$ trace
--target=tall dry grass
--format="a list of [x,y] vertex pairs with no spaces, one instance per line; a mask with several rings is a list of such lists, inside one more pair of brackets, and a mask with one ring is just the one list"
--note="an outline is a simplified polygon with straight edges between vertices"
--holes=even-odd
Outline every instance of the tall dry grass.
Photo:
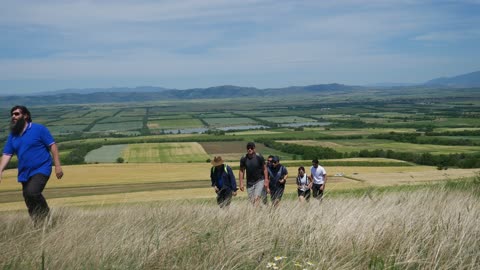
[[159,204],[127,205],[104,208],[70,208],[54,209],[49,225],[39,229],[33,228],[25,212],[2,214],[0,218],[0,266],[5,269],[268,269],[361,269],[480,269],[480,198],[467,192],[438,189],[420,191],[377,194],[361,197],[326,198],[321,204],[315,201],[302,205],[294,201],[283,201],[278,209],[266,208],[255,209],[244,200],[234,200],[229,209],[219,209],[214,203],[172,202]]

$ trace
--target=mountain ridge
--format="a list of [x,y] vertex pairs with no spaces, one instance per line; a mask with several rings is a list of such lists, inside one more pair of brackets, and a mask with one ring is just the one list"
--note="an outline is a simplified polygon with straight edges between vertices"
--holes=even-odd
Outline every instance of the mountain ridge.
[[121,87],[74,89],[65,89],[53,91],[33,93],[31,94],[2,96],[0,100],[0,106],[11,106],[11,104],[36,104],[40,105],[57,104],[113,103],[134,102],[140,102],[160,100],[199,99],[229,98],[252,97],[262,97],[281,94],[284,95],[306,95],[331,94],[347,94],[370,90],[399,91],[407,90],[412,91],[423,89],[430,89],[443,88],[447,89],[462,88],[473,88],[480,87],[480,71],[469,73],[452,77],[447,77],[434,79],[421,84],[406,86],[358,86],[335,83],[325,84],[318,84],[302,86],[291,86],[280,88],[268,88],[262,89],[254,87],[249,87],[230,85],[223,85],[204,88],[194,88],[181,90],[154,86]]
[[425,85],[432,86],[436,86],[459,87],[480,87],[480,71],[476,71],[474,72],[468,73],[455,76],[451,77],[442,77],[434,79],[431,80],[426,82]]

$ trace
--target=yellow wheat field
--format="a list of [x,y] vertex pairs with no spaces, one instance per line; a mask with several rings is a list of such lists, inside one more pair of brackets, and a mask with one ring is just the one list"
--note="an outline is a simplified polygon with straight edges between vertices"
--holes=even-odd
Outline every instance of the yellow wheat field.
[[[54,175],[52,175],[47,186],[54,187],[96,186],[100,185],[123,184],[161,182],[203,180],[209,179],[209,172],[211,165],[208,163],[135,163],[121,164],[114,163],[110,164],[93,164],[83,165],[63,166],[64,176],[63,180],[56,180]],[[16,181],[17,170],[8,170],[4,172],[2,182],[0,185],[0,191],[11,190],[21,188]]]
[[[199,199],[205,198],[214,200],[215,194],[210,186],[209,177],[211,165],[207,163],[162,163],[150,163],[146,164],[98,164],[67,166],[63,167],[65,175],[62,180],[58,180],[52,175],[46,189],[53,188],[68,188],[92,186],[106,186],[113,185],[164,182],[204,181],[206,188],[189,188],[188,183],[180,189],[158,190],[99,195],[93,195],[47,199],[52,207],[65,206],[98,205],[174,200]],[[373,186],[386,186],[412,184],[422,184],[426,182],[433,182],[474,176],[478,169],[452,169],[440,171],[433,167],[423,166],[401,167],[333,167],[326,167],[328,178],[326,192],[337,190],[352,189]],[[16,182],[16,170],[8,170],[4,172],[2,181],[0,185],[0,193],[4,191],[21,190],[21,185]],[[296,192],[295,180],[297,167],[287,166],[289,173],[285,194],[292,194]],[[25,209],[25,206],[21,199],[17,202],[0,203],[0,211]],[[245,197],[247,192],[239,192],[237,197]],[[238,178],[238,169],[233,172]]]

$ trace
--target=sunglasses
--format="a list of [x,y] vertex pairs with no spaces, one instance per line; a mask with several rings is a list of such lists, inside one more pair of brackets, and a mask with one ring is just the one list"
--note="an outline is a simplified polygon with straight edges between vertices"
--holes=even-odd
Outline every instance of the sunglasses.
[[254,149],[254,147],[247,147],[247,150]]
[[18,116],[22,114],[18,112],[14,112],[13,111],[12,116]]

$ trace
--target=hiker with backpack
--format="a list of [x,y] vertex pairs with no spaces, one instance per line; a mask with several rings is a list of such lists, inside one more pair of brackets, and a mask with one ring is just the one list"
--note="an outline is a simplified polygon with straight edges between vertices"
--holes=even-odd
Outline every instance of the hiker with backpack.
[[234,174],[230,166],[225,164],[221,156],[215,156],[211,163],[212,165],[210,178],[211,178],[212,187],[213,187],[217,195],[217,202],[221,209],[222,208],[230,205],[232,196],[236,196],[237,192],[237,188],[236,181]]
[[269,178],[269,183],[271,199],[273,206],[276,207],[278,206],[283,195],[285,189],[285,185],[288,175],[288,171],[286,167],[281,164],[278,156],[274,156],[272,159],[272,166],[268,168]]
[[240,160],[239,182],[241,191],[244,191],[244,182],[245,174],[246,172],[247,186],[247,191],[249,199],[255,206],[259,206],[260,199],[266,197],[266,193],[270,193],[268,173],[266,164],[265,160],[261,154],[255,152],[255,143],[249,142],[247,145],[247,154],[243,156]]
[[296,181],[297,185],[297,190],[299,201],[302,202],[306,201],[308,202],[310,198],[312,185],[313,185],[312,178],[305,173],[305,168],[301,165],[298,169],[298,173]]

